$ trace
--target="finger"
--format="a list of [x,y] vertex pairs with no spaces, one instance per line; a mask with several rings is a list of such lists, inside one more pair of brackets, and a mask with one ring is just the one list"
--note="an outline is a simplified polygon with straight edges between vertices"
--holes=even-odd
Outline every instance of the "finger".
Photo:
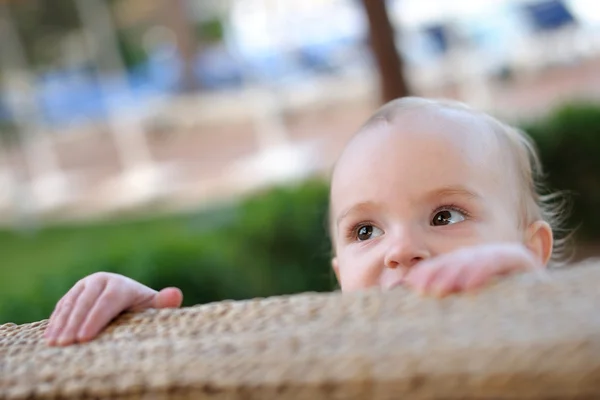
[[57,344],[63,346],[75,342],[79,329],[95,303],[104,290],[107,284],[105,280],[95,281],[88,284],[85,289],[78,298],[75,306],[73,309],[65,326],[57,340]]
[[426,293],[432,282],[443,268],[443,264],[437,260],[434,262],[423,263],[409,271],[409,272],[405,278],[406,283],[415,290],[422,294]]
[[64,327],[67,322],[71,312],[76,303],[78,298],[85,288],[85,283],[82,281],[76,284],[60,301],[60,306],[57,310],[51,322],[51,332],[48,338],[48,341],[50,345],[56,344],[56,340],[60,335]]
[[161,290],[155,295],[152,306],[155,308],[179,308],[183,301],[183,295],[180,289],[172,287]]
[[74,289],[77,284],[63,296],[61,298],[57,303],[52,313],[49,318],[49,322],[46,329],[45,336],[47,339],[53,336],[53,333],[56,329],[56,321],[57,317],[61,311],[65,300],[70,298]]
[[44,333],[44,337],[47,339],[52,336],[52,327],[54,326],[53,322],[55,321],[56,317],[57,314],[61,307],[63,303],[63,301],[66,296],[63,296],[57,303],[53,311],[48,320],[49,320],[46,329]]
[[91,309],[77,334],[77,340],[80,342],[88,341],[96,337],[101,330],[113,319],[129,306],[127,302],[128,299],[126,295],[120,294],[124,291],[119,291],[117,286],[108,284]]
[[469,291],[473,290],[478,289],[486,285],[494,277],[498,275],[490,268],[483,267],[476,270],[470,275],[465,277],[463,288],[465,291]]
[[466,276],[463,284],[464,290],[473,290],[478,289],[488,284],[496,277],[509,274],[522,268],[519,263],[516,263],[509,258],[504,258],[500,257],[483,263],[476,268],[474,268],[470,274]]
[[430,284],[425,290],[430,293],[438,297],[442,297],[461,290],[463,276],[468,272],[468,267],[464,264],[457,264],[459,265],[454,265],[444,268],[440,268],[440,270]]
[[536,268],[535,262],[523,252],[508,252],[504,254],[497,254],[495,257],[484,262],[477,268],[465,279],[464,286],[465,290],[471,290],[481,288],[492,281],[496,277],[507,275],[519,271],[534,269]]

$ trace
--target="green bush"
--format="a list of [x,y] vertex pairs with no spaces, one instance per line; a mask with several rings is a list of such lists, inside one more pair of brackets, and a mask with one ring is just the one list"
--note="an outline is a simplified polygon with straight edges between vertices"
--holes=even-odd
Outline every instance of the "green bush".
[[152,220],[82,226],[47,228],[30,237],[4,232],[0,234],[0,252],[5,255],[0,273],[0,323],[9,321],[20,323],[46,318],[59,298],[79,279],[95,271],[119,272],[155,288],[175,286],[184,290],[185,306],[225,299],[240,299],[310,291],[327,291],[332,289],[333,279],[330,269],[330,248],[325,224],[327,209],[327,185],[320,181],[312,181],[299,186],[274,189],[232,206],[200,213]]
[[571,229],[577,228],[574,236],[581,241],[592,241],[600,238],[600,213],[598,209],[600,202],[600,105],[587,102],[574,102],[555,109],[548,117],[522,125],[524,129],[531,135],[537,145],[547,178],[546,182],[550,190],[563,191],[570,205],[566,226]]

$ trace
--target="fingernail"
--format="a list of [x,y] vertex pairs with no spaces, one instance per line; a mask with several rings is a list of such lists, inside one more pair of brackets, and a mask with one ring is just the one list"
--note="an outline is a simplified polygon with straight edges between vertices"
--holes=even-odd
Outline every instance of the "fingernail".
[[78,342],[86,341],[90,338],[88,338],[89,335],[87,331],[82,330],[77,333],[76,337]]
[[56,344],[60,346],[66,345],[68,342],[68,338],[65,336],[61,336],[56,340]]
[[444,296],[445,292],[444,288],[442,286],[438,285],[433,285],[430,290],[430,293],[435,297],[436,297],[440,298]]

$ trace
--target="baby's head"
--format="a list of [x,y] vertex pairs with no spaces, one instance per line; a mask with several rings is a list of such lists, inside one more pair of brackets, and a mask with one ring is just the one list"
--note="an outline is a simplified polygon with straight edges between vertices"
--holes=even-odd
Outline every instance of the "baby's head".
[[368,121],[346,147],[336,165],[331,181],[330,226],[334,250],[333,268],[343,291],[376,286],[387,288],[398,282],[411,267],[423,260],[468,246],[504,242],[518,242],[526,246],[542,264],[547,265],[553,252],[552,215],[545,209],[543,196],[538,193],[538,178],[541,173],[540,163],[532,145],[525,135],[485,114],[471,109],[461,103],[413,98],[401,98],[385,105]]

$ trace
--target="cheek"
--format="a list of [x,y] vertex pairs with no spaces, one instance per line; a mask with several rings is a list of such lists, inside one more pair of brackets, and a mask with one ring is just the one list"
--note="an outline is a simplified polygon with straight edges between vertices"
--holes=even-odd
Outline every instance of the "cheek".
[[521,215],[522,217],[520,202],[512,198],[508,198],[498,195],[493,202],[490,202],[488,216],[484,222],[484,231],[480,235],[488,242],[505,242],[522,241],[524,232],[521,226]]
[[489,236],[489,229],[482,223],[468,222],[468,223],[441,229],[431,232],[427,241],[429,253],[433,257],[451,252],[463,247],[473,246],[487,243],[493,241]]
[[498,207],[496,212],[494,212],[488,220],[478,225],[478,236],[482,242],[490,243],[491,242],[508,242],[521,241],[524,233],[519,225],[519,217],[513,212],[505,207]]
[[490,221],[470,222],[465,225],[438,232],[430,236],[429,247],[432,256],[448,253],[463,247],[474,246],[502,242],[507,242],[518,241],[521,237],[517,228],[512,224],[504,223],[500,220],[488,220]]
[[379,278],[381,273],[381,269],[382,262],[375,256],[366,252],[350,252],[346,251],[341,254],[338,253],[338,257],[339,283],[343,292],[364,289],[375,286],[379,286]]

